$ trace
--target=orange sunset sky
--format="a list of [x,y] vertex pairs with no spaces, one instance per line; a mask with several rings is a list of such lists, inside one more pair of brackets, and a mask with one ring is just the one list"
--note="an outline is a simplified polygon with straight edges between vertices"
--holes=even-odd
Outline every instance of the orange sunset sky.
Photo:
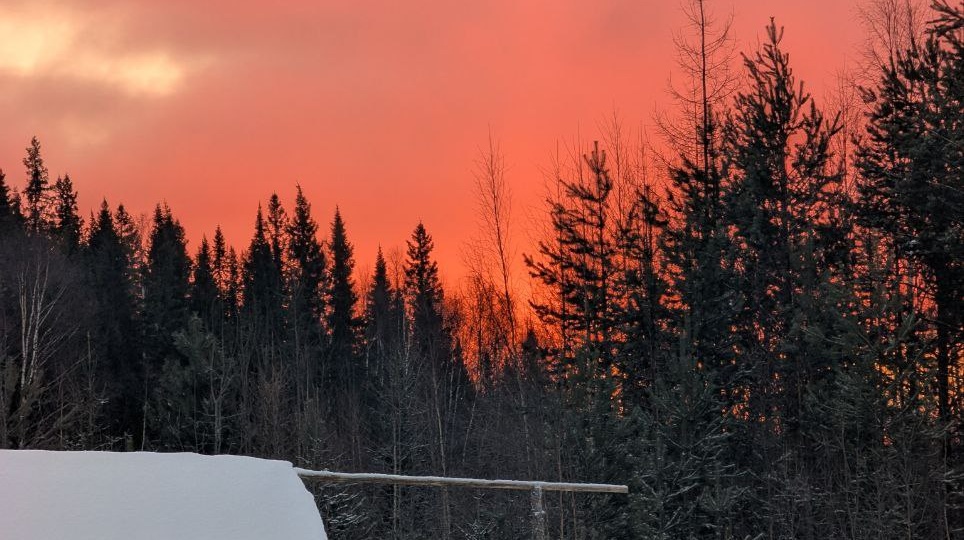
[[[542,210],[543,173],[558,142],[597,137],[599,123],[616,110],[625,125],[653,132],[654,111],[671,105],[666,86],[675,68],[673,36],[685,24],[677,0],[488,0],[476,2],[444,0],[285,1],[187,0],[0,1],[0,163],[13,187],[23,187],[23,151],[32,135],[40,138],[51,179],[68,172],[80,193],[80,209],[85,218],[103,197],[140,214],[165,199],[187,229],[192,255],[200,238],[221,224],[230,243],[243,249],[250,239],[256,206],[276,190],[290,209],[296,182],[301,184],[325,233],[336,204],[340,205],[360,268],[370,267],[379,243],[388,249],[402,245],[420,218],[435,238],[438,258],[448,281],[462,274],[464,242],[476,231],[473,164],[491,129],[506,155],[514,201],[514,219],[522,251],[527,220]],[[720,0],[709,4],[719,17],[734,12],[733,34],[739,51],[753,49],[771,15],[787,29],[784,42],[796,72],[820,102],[843,71],[859,60],[858,48],[864,34],[857,20],[858,0]]]

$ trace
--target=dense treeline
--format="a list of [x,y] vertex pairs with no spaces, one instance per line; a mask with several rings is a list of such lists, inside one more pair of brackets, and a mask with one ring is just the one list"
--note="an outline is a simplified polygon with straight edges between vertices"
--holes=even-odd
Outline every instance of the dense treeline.
[[[498,144],[492,142],[478,162],[480,232],[471,245],[470,275],[459,290],[443,290],[431,233],[418,223],[401,254],[376,253],[373,273],[360,281],[348,225],[339,211],[322,227],[299,187],[291,208],[274,195],[257,210],[251,242],[240,252],[227,245],[219,229],[190,253],[183,228],[166,204],[146,220],[106,201],[85,220],[78,213],[76,191],[68,175],[51,182],[37,139],[27,147],[23,188],[0,175],[0,447],[237,453],[290,460],[299,466],[375,472],[629,483],[630,496],[552,496],[546,499],[550,536],[565,538],[964,538],[964,344],[964,7],[937,0],[919,37],[910,36],[878,59],[873,84],[861,88],[863,119],[824,110],[795,78],[781,43],[782,29],[771,23],[760,49],[744,56],[742,80],[725,70],[726,28],[709,23],[702,1],[693,1],[694,41],[679,43],[693,86],[680,91],[681,119],[662,121],[670,152],[653,161],[614,124],[603,142],[553,164],[546,234],[525,261],[534,288],[528,305],[517,293],[508,184]],[[459,538],[528,536],[528,495],[436,489],[314,486],[333,537]]]

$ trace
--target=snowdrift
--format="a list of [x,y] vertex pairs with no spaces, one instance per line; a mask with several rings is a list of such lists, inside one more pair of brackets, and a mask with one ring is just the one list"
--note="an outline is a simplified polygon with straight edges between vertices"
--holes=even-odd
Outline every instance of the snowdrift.
[[35,451],[23,450],[0,450],[0,537],[23,540],[73,539],[78,540],[262,540],[266,539],[317,540],[327,538],[314,501],[290,463],[235,456],[206,456],[185,453],[181,454]]

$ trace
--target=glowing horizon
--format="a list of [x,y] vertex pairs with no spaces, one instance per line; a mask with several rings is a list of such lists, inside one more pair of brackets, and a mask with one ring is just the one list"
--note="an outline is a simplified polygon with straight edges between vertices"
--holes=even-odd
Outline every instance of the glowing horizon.
[[[435,239],[438,262],[450,281],[463,275],[462,250],[476,228],[473,165],[491,130],[504,151],[514,202],[515,233],[520,250],[527,249],[526,223],[542,211],[544,169],[557,144],[598,138],[598,125],[616,111],[626,126],[652,134],[654,111],[672,106],[666,88],[675,68],[673,36],[684,24],[676,2],[514,2],[503,0],[476,5],[422,0],[401,5],[383,0],[353,4],[298,1],[267,11],[254,2],[111,2],[6,2],[0,3],[0,78],[8,89],[0,107],[6,128],[0,138],[0,164],[12,186],[23,187],[22,158],[31,135],[39,136],[52,179],[69,172],[80,194],[80,210],[85,219],[104,197],[113,207],[122,202],[133,214],[150,213],[156,203],[167,202],[187,230],[192,255],[202,235],[210,237],[220,224],[230,244],[243,251],[251,237],[256,207],[276,191],[289,210],[300,182],[325,235],[337,204],[345,220],[359,270],[372,266],[377,246],[400,248],[421,219]],[[748,0],[709,3],[720,17],[734,10],[733,34],[738,51],[753,51],[771,15],[786,28],[785,44],[796,74],[820,102],[853,55],[862,32],[856,22],[857,1],[817,1],[804,5]]]

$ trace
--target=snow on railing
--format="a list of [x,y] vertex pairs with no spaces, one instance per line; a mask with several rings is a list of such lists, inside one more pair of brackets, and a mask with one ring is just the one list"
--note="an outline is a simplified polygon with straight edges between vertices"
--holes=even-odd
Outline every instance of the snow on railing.
[[452,487],[530,491],[533,520],[533,537],[537,540],[544,540],[546,536],[546,518],[543,503],[543,492],[548,491],[607,493],[625,494],[629,492],[628,486],[624,485],[585,483],[502,480],[430,476],[415,476],[373,473],[348,473],[323,470],[309,470],[295,467],[295,471],[301,478],[334,483],[366,483],[438,487]]

